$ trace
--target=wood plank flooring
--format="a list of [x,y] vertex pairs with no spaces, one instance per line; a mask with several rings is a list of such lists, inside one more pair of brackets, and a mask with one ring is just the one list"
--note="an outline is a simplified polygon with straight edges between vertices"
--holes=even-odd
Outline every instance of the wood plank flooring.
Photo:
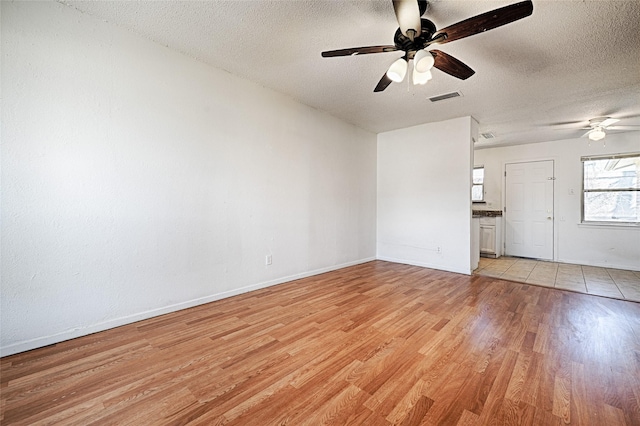
[[473,425],[496,424],[527,425],[640,425],[640,304],[478,276],[467,276],[410,266],[377,261],[287,283],[1,359],[1,389],[0,424],[128,425],[192,424],[197,425],[419,425]]

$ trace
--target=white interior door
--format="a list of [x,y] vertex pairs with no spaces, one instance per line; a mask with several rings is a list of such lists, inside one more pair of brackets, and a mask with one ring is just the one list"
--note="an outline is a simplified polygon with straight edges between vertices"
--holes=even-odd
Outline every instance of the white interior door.
[[554,165],[553,160],[507,164],[505,169],[506,175],[505,180],[506,184],[505,217],[506,226],[505,235],[505,254],[513,256],[549,260],[553,260],[553,235],[554,215],[553,211],[554,185]]

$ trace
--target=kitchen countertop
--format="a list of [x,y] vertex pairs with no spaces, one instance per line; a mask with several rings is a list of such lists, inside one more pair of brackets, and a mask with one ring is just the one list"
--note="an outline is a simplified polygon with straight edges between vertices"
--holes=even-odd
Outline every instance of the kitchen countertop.
[[472,210],[472,213],[473,217],[501,217],[503,213],[501,210]]

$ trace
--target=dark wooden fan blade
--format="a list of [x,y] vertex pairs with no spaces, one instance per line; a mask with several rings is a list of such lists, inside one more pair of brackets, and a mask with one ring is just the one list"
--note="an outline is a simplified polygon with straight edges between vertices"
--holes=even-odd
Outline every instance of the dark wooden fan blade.
[[464,80],[472,76],[476,72],[459,60],[439,50],[430,50],[430,52],[434,57],[434,67],[448,74],[458,78]]
[[419,9],[420,16],[423,16],[426,12],[429,6],[428,1],[426,0],[417,0],[418,5]]
[[396,46],[392,45],[387,45],[383,46],[373,46],[359,47],[327,51],[321,53],[322,57],[334,57],[347,56],[367,54],[378,53],[390,52],[398,50]]
[[490,30],[524,18],[532,14],[533,8],[532,1],[527,0],[490,11],[462,21],[440,30],[435,34],[433,38],[437,37],[441,34],[446,34],[446,38],[437,43],[443,44]]
[[374,92],[380,92],[386,89],[392,82],[392,81],[385,73],[381,79],[378,83],[374,90]]
[[429,2],[426,0],[418,0],[418,8],[420,11],[420,16],[424,15],[429,7]]

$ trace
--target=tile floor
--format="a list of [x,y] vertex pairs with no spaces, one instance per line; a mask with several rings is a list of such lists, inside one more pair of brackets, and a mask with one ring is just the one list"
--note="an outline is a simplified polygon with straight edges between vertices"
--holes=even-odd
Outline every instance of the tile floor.
[[625,300],[640,302],[640,271],[635,271],[578,265],[509,257],[501,257],[496,259],[488,258],[481,258],[478,269],[474,270],[474,274],[501,278],[509,280],[562,289]]

